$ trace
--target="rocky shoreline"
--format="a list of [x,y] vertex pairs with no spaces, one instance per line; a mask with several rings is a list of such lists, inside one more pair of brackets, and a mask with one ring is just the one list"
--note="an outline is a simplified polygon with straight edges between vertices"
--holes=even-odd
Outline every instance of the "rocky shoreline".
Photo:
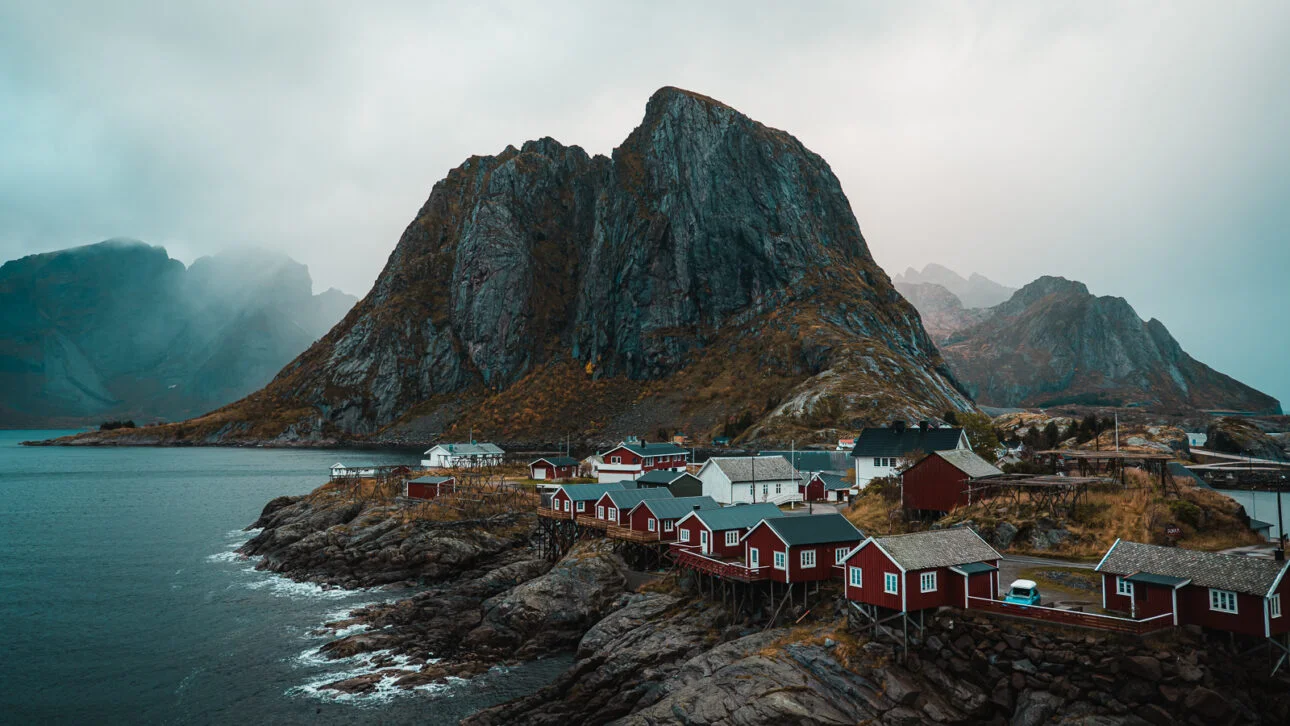
[[694,593],[689,577],[666,578],[635,592],[628,587],[633,576],[607,540],[583,541],[555,564],[538,557],[531,546],[533,519],[528,514],[473,521],[438,522],[404,518],[394,505],[349,500],[343,493],[322,491],[307,496],[275,498],[252,526],[263,529],[240,550],[264,569],[335,586],[410,588],[408,597],[354,611],[325,629],[346,634],[321,646],[320,654],[338,659],[369,653],[376,671],[323,686],[340,693],[367,694],[384,681],[408,689],[478,675],[492,668],[570,652],[574,663],[545,688],[466,718],[468,724],[763,724],[1018,724],[1070,723],[1088,726],[1290,722],[1290,675],[1269,678],[1265,654],[1240,656],[1223,641],[1188,629],[1141,639],[948,611],[930,617],[922,635],[911,629],[910,652],[904,659],[893,638],[855,637],[840,600],[822,599],[811,612],[794,612],[785,619],[792,627],[765,628],[760,616],[734,613]]

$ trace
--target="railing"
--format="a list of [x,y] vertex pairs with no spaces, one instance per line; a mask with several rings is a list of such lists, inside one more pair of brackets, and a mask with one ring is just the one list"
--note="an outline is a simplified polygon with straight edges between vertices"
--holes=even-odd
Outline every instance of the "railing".
[[573,516],[572,513],[552,509],[548,507],[540,507],[536,510],[539,517],[563,520],[573,520]]
[[593,515],[585,514],[581,514],[576,517],[576,521],[579,525],[599,529],[606,529],[613,524],[607,520],[598,519]]
[[660,542],[663,540],[659,531],[652,532],[635,530],[629,527],[610,525],[606,531],[607,535],[611,538],[627,541],[640,542]]
[[969,596],[969,609],[1061,624],[1140,635],[1165,629],[1173,626],[1172,613],[1167,613],[1140,620],[1033,605],[1025,605],[978,597]]
[[704,555],[692,549],[675,546],[672,551],[678,564],[703,573],[719,577],[747,582],[757,581],[767,579],[769,568],[764,567],[754,568],[749,567],[740,562],[724,561]]

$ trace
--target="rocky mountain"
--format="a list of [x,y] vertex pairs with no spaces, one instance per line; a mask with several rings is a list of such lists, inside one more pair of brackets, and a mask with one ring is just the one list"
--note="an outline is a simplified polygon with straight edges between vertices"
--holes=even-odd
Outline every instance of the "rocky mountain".
[[25,257],[0,266],[0,426],[19,427],[96,424],[109,418],[174,419],[199,414],[238,398],[268,382],[278,370],[326,332],[352,305],[355,298],[333,290],[315,297],[307,268],[283,256],[253,251],[230,252],[199,259],[187,268],[160,248],[132,240],[115,239],[92,245]]
[[919,311],[925,330],[937,341],[942,340],[953,333],[982,321],[989,315],[988,308],[965,308],[959,298],[942,285],[934,283],[919,283],[896,282],[894,287]]
[[973,273],[967,278],[939,264],[929,263],[920,271],[912,267],[894,277],[893,281],[904,294],[904,286],[927,284],[938,285],[952,293],[965,308],[988,308],[1003,302],[1009,298],[1017,290],[996,282],[977,273]]
[[[1124,298],[1092,295],[1083,283],[1045,276],[1025,286],[1005,302],[986,311],[980,321],[942,334],[937,341],[951,368],[979,404],[995,406],[1051,406],[1070,404],[1118,406],[1147,406],[1164,409],[1220,409],[1279,414],[1279,401],[1216,371],[1186,354],[1159,320],[1143,321]],[[955,308],[951,305],[927,311],[931,319],[945,321]],[[924,304],[939,297],[923,295],[914,297]]]
[[611,438],[669,427],[701,434],[750,425],[745,438],[832,437],[831,426],[971,408],[910,307],[874,262],[838,180],[824,161],[787,133],[766,127],[713,98],[666,87],[650,98],[643,121],[608,158],[546,138],[466,161],[437,183],[399,241],[370,293],[340,325],[284,369],[267,388],[227,408],[173,430],[148,433],[208,442],[263,441],[282,443],[355,439],[409,441],[468,434],[504,441],[553,441],[566,435]]

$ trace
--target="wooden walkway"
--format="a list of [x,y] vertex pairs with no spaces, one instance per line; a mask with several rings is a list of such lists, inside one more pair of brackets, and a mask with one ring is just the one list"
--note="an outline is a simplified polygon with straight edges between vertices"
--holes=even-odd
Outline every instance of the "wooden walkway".
[[1142,635],[1174,627],[1172,612],[1140,620],[1039,606],[1017,604],[973,596],[969,598],[969,610],[1065,625],[1138,635]]
[[741,582],[754,582],[768,579],[768,567],[752,568],[740,561],[723,560],[707,556],[689,548],[673,547],[672,554],[678,565],[709,575]]

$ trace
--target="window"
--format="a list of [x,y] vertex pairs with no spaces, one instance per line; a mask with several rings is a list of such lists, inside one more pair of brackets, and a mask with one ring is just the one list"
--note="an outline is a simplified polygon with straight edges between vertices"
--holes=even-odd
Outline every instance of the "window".
[[553,510],[559,511],[561,507],[561,500],[557,498],[553,498],[551,502]]
[[1215,589],[1210,589],[1210,609],[1214,611],[1234,614],[1238,613],[1237,598],[1236,592]]
[[762,489],[762,495],[764,500],[768,498],[769,494],[769,484],[763,484]]
[[930,572],[925,572],[920,574],[920,591],[923,593],[934,592],[937,588],[937,573],[934,571]]
[[1269,610],[1271,618],[1279,618],[1281,615],[1281,607],[1280,594],[1275,594],[1269,598]]
[[621,462],[621,457],[619,456],[614,456],[609,460],[613,464],[620,464]]
[[879,467],[883,466],[883,463],[884,459],[880,458],[874,458],[873,464],[875,467]]
[[786,553],[781,551],[776,551],[774,554],[774,568],[780,570],[786,570]]
[[652,532],[656,531],[656,520],[653,518],[649,518],[647,522],[648,531]]
[[680,529],[678,537],[680,542],[690,542],[690,533],[688,529]]
[[776,482],[775,485],[775,493],[777,494],[781,494],[782,492],[782,482]]
[[571,510],[570,501],[568,500],[564,500],[564,502],[563,507],[565,512],[570,512]]
[[849,567],[849,584],[854,587],[861,588],[862,586],[862,567]]
[[895,573],[884,573],[884,592],[891,594],[899,594],[899,576]]
[[666,532],[670,532],[674,530],[674,521],[669,519],[670,520],[664,520],[663,525],[663,530]]
[[601,519],[605,519],[605,510],[604,506],[598,506],[596,512],[597,518]]
[[725,532],[725,542],[726,546],[737,546],[739,539],[738,531],[734,530],[729,530]]
[[586,503],[580,500],[577,504],[577,512],[585,512]]
[[749,484],[749,495],[750,501],[756,501],[755,488],[755,484]]
[[1133,583],[1127,581],[1121,576],[1116,576],[1116,591],[1117,595],[1132,597],[1133,595]]
[[835,564],[841,564],[844,562],[849,551],[847,547],[841,547],[836,549],[835,550]]
[[617,521],[618,519],[618,510],[612,506],[608,508],[608,517],[610,520]]
[[800,563],[802,568],[813,568],[816,564],[816,552],[813,550],[805,550],[800,553]]

